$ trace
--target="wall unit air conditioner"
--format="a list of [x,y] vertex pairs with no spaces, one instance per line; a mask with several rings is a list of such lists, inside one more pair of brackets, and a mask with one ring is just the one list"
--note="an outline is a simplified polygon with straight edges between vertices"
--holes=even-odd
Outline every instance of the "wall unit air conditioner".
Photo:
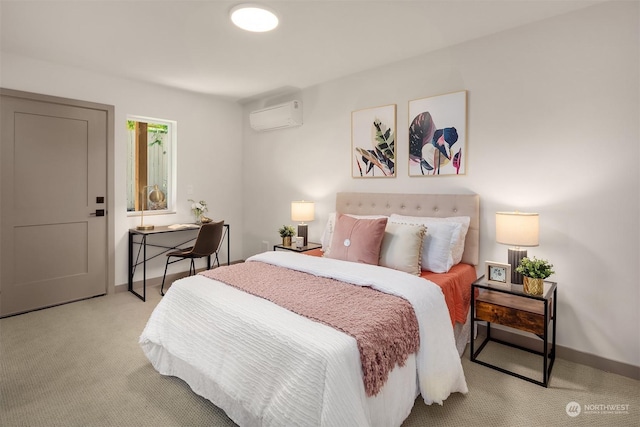
[[259,110],[251,112],[249,116],[250,121],[250,125],[254,130],[263,131],[285,128],[302,125],[302,105],[300,101],[292,101],[276,105]]

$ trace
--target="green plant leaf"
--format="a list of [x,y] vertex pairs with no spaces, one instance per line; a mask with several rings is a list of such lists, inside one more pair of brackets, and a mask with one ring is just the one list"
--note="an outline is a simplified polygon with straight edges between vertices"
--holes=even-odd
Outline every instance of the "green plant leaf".
[[542,259],[537,259],[536,257],[530,258],[526,257],[521,260],[519,264],[516,268],[516,272],[530,278],[539,278],[544,279],[550,276],[556,272],[553,269],[553,265],[546,260]]
[[373,125],[376,131],[375,134],[375,140],[376,142],[375,147],[379,149],[384,155],[386,157],[393,160],[395,159],[394,135],[391,130],[384,125],[379,119],[374,119]]

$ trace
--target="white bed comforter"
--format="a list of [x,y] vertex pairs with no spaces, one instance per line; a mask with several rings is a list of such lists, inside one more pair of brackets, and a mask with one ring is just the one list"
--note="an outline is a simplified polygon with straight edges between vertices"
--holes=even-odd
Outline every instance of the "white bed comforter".
[[[404,391],[405,396],[377,396],[367,398],[364,390],[359,355],[355,339],[332,328],[298,315],[267,301],[203,276],[193,276],[175,282],[152,314],[140,338],[141,347],[157,371],[162,374],[176,376],[187,382],[194,391],[223,409],[231,419],[242,426],[399,426],[410,411],[415,395],[412,383],[394,389]],[[420,350],[410,365],[415,362],[420,393],[427,404],[441,403],[453,392],[468,392],[460,359],[456,349],[448,311],[440,287],[424,279],[391,269],[318,257],[304,256],[289,252],[266,252],[248,259],[295,269],[360,285],[403,297],[413,305],[420,328]],[[385,398],[389,401],[404,400],[397,410],[387,407],[379,411],[371,410],[371,400]]]

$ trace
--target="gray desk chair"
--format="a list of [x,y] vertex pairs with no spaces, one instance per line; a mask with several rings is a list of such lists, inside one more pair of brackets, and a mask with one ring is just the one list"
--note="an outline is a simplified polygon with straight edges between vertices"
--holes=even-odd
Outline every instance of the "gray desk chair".
[[[194,246],[170,252],[166,254],[167,257],[161,290],[161,293],[164,297],[164,287],[168,265],[190,258],[190,266],[189,275],[193,275],[196,271],[195,266],[195,259],[206,257],[215,254],[215,262],[219,268],[218,252],[223,235],[223,231],[224,221],[203,224],[200,229],[197,237]],[[171,257],[176,257],[180,259],[170,261]]]

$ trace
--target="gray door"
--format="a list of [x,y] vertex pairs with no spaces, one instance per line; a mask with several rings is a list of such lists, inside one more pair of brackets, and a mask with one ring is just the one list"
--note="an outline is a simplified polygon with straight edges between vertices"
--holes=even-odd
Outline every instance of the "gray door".
[[93,104],[44,97],[40,100],[8,95],[11,91],[4,90],[0,99],[1,118],[0,175],[0,317],[104,294],[107,288],[107,216],[96,216],[96,210],[103,209],[106,213],[108,110],[86,107]]

